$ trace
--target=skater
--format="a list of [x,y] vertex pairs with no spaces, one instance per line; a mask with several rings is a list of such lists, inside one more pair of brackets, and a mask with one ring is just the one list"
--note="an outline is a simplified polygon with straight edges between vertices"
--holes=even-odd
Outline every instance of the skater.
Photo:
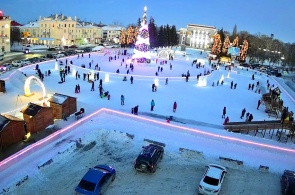
[[226,107],[224,107],[223,110],[222,118],[225,118],[226,112]]
[[251,88],[251,84],[249,84],[248,89],[249,91]]
[[170,70],[172,70],[172,64],[170,62]]
[[94,81],[92,81],[92,84],[91,91],[94,91]]
[[80,85],[78,83],[77,88],[78,93],[80,93]]
[[138,106],[135,106],[133,110],[135,115],[138,115],[138,107],[140,106],[136,105]]
[[177,107],[177,105],[176,100],[173,105],[173,111],[175,114]]
[[131,84],[133,84],[133,76],[130,77]]
[[242,120],[244,116],[246,112],[246,111],[245,107],[242,111],[240,119],[241,118]]
[[152,92],[155,92],[155,84],[153,82],[152,87]]
[[64,112],[62,114],[62,119],[65,121],[67,121],[67,118]]
[[250,113],[248,121],[251,122],[253,119],[253,115],[251,114]]
[[168,78],[166,78],[165,85],[168,85]]
[[75,93],[78,93],[78,86],[76,84],[75,89]]
[[234,84],[234,89],[236,89],[237,85],[237,83]]
[[231,90],[233,87],[233,81],[231,81]]
[[251,87],[251,88],[253,92],[254,86],[254,82]]
[[124,95],[121,95],[121,105],[124,105],[125,98]]
[[254,75],[253,73],[252,76],[252,80],[255,80]]
[[227,116],[224,121],[223,125],[226,125],[229,121],[229,117]]
[[248,112],[247,111],[245,123],[246,122],[250,121],[249,120],[250,113]]
[[153,99],[151,102],[151,111],[155,111],[154,110],[155,103]]
[[78,71],[76,71],[76,81],[78,78]]
[[258,100],[257,107],[257,109],[258,111],[261,104],[261,100]]

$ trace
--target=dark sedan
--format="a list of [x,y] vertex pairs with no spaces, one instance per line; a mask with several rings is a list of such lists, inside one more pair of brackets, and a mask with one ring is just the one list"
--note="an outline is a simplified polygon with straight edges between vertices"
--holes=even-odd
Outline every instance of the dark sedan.
[[104,165],[98,165],[93,168],[90,168],[86,174],[84,176],[76,188],[75,187],[76,194],[98,195],[99,195],[105,192],[110,183],[115,180],[116,174],[116,173],[115,169],[110,166]]

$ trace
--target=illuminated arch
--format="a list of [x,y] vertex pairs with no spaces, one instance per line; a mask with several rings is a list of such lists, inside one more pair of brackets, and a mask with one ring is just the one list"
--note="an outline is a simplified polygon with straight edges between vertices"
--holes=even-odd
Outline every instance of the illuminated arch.
[[32,80],[35,80],[40,87],[41,85],[41,87],[43,91],[43,96],[42,94],[43,99],[45,98],[46,94],[46,90],[44,85],[42,81],[38,78],[34,76],[31,76],[27,78],[25,82],[24,88],[25,94],[25,96],[29,96],[33,95],[30,91],[30,85]]
[[159,51],[158,54],[159,57],[169,59],[170,54],[173,55],[174,53],[174,51],[170,49],[166,49]]

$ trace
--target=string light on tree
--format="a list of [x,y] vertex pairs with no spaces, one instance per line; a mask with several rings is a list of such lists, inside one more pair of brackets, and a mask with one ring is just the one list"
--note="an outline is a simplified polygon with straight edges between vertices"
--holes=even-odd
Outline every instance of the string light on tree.
[[145,5],[144,10],[144,12],[140,27],[137,34],[137,39],[135,45],[134,52],[134,56],[133,54],[132,59],[136,60],[139,63],[150,63],[151,58],[150,55],[150,49],[149,34],[147,22],[147,16],[146,14],[147,8]]
[[126,34],[125,29],[122,29],[120,39],[121,44],[124,45],[126,44]]
[[211,50],[212,52],[212,54],[217,55],[221,52],[221,47],[222,43],[221,42],[220,35],[218,34],[217,33],[214,37],[214,42]]
[[237,35],[232,44],[233,47],[238,47],[238,45],[239,39]]
[[244,40],[243,43],[240,54],[240,59],[241,61],[245,61],[246,59],[248,47],[248,41],[246,40]]
[[132,26],[129,26],[129,27],[127,31],[127,44],[133,44],[134,42],[133,43],[134,39],[134,30]]
[[230,40],[228,35],[227,35],[224,42],[223,46],[222,51],[224,54],[227,54],[228,48],[230,45]]

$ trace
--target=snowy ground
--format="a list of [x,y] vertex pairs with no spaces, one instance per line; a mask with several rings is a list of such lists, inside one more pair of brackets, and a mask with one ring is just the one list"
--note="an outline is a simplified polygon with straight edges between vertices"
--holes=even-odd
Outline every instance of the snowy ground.
[[[223,120],[221,116],[223,107],[227,105],[227,114],[231,121],[241,121],[240,116],[241,111],[244,107],[254,115],[254,120],[270,120],[264,110],[263,104],[257,111],[257,102],[261,95],[248,90],[248,85],[259,81],[262,89],[266,87],[267,78],[272,84],[282,86],[283,82],[274,80],[262,74],[239,69],[232,71],[229,76],[224,67],[208,76],[206,87],[198,87],[196,75],[210,69],[207,65],[200,69],[190,65],[193,59],[205,60],[206,54],[200,55],[199,51],[188,49],[187,56],[177,55],[174,61],[169,61],[163,67],[163,72],[159,72],[159,86],[157,92],[151,92],[151,86],[154,81],[159,62],[147,65],[136,65],[133,74],[135,84],[130,85],[129,74],[127,83],[121,80],[127,71],[124,62],[121,67],[121,59],[108,62],[108,55],[96,54],[92,53],[89,59],[87,54],[83,58],[69,57],[68,61],[72,60],[76,66],[71,66],[72,72],[78,71],[82,75],[94,70],[94,65],[98,63],[101,69],[100,78],[104,79],[108,73],[111,81],[103,83],[104,89],[110,91],[111,100],[101,99],[98,93],[98,82],[95,83],[95,92],[90,91],[91,84],[81,79],[77,81],[73,75],[66,76],[66,82],[58,85],[59,73],[55,69],[55,61],[40,63],[41,71],[52,70],[52,75],[43,80],[49,94],[56,92],[78,97],[78,108],[85,108],[87,115],[101,108],[109,108],[121,112],[116,114],[112,111],[104,111],[85,123],[71,129],[68,134],[59,139],[0,173],[0,177],[6,179],[0,180],[0,189],[9,190],[8,194],[71,194],[74,188],[89,167],[104,163],[114,166],[118,172],[118,176],[108,190],[106,194],[194,194],[206,165],[210,163],[219,163],[229,168],[221,194],[280,194],[280,175],[284,169],[294,169],[294,145],[291,141],[285,144],[266,137],[229,133],[222,129]],[[31,101],[36,102],[41,96],[40,86],[33,84],[30,89],[36,94],[30,97],[22,97],[24,80],[20,73],[6,73],[0,77],[7,79],[7,93],[0,95],[0,101],[7,104],[0,106],[0,111],[20,116],[19,111],[21,107]],[[154,175],[136,174],[133,168],[133,163],[141,148],[145,144],[144,139],[150,139],[166,143],[166,153],[160,167]],[[150,109],[150,102],[153,98],[156,103],[154,114],[161,116],[174,116],[180,122],[173,122],[168,127],[164,120],[152,117]],[[287,106],[294,111],[294,100],[290,90],[286,88],[281,96]],[[238,166],[234,164],[219,160],[220,156],[244,161],[244,166]],[[139,104],[139,115],[143,118],[135,118],[129,115],[131,108]],[[30,66],[20,69],[28,75],[35,75],[34,66]],[[75,120],[72,116],[68,122],[56,121],[56,125],[61,129]],[[180,75],[190,70],[191,77],[187,83]],[[216,83],[223,75],[225,79],[225,85],[216,87]],[[81,94],[74,94],[74,88],[77,83],[81,86]],[[180,147],[200,152],[201,154],[190,152],[179,152]],[[172,113],[172,105],[175,100],[178,104],[177,113]],[[270,171],[258,171],[260,165],[269,166]],[[124,107],[120,105],[120,97],[122,93],[126,98]],[[237,89],[230,89],[230,81],[237,83]],[[38,167],[51,159],[52,163],[40,169]],[[125,132],[136,135],[133,140],[126,136]],[[76,141],[82,139],[82,147],[77,148]],[[91,70],[87,69],[89,63],[94,60]],[[168,76],[170,84],[163,84]],[[86,64],[86,69],[79,68],[81,64]],[[255,81],[249,79],[255,73]],[[169,71],[169,63],[174,67]],[[121,74],[114,73],[118,68]],[[210,85],[215,81],[215,88]],[[18,186],[14,185],[23,180]],[[149,122],[145,120],[157,120]]]

